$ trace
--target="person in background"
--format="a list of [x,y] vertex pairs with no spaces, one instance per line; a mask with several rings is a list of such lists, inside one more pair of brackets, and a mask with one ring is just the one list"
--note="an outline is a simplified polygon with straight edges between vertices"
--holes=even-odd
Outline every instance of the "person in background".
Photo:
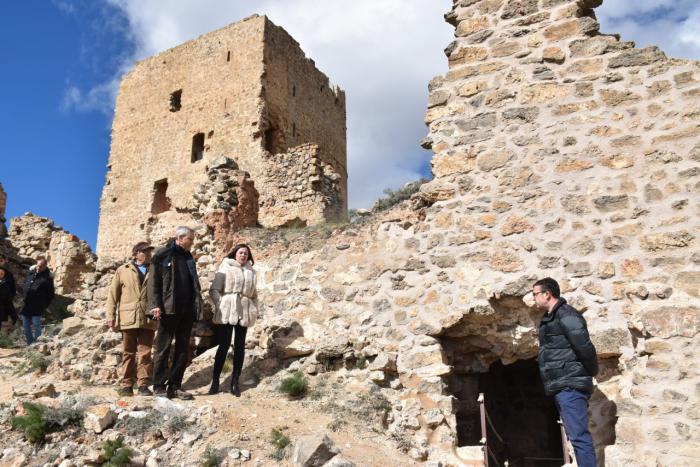
[[538,364],[546,395],[553,395],[566,433],[574,448],[576,460],[579,467],[596,467],[596,457],[591,434],[588,427],[588,402],[593,391],[593,377],[598,373],[598,366],[596,350],[590,339],[585,320],[581,314],[561,297],[559,284],[553,279],[545,278],[534,283],[532,291],[536,306],[546,311],[539,326],[539,343]]
[[117,391],[120,396],[133,396],[133,385],[137,383],[139,395],[146,396],[153,395],[149,388],[153,373],[153,364],[151,353],[156,328],[158,323],[147,316],[148,306],[148,292],[149,269],[153,247],[146,242],[139,242],[132,249],[133,259],[116,270],[110,289],[106,305],[106,324],[112,330],[120,330],[122,337],[122,357],[119,387]]
[[[154,343],[154,362],[153,391],[156,396],[164,396],[186,400],[194,399],[192,394],[181,389],[182,380],[188,362],[190,337],[194,322],[202,317],[201,287],[194,260],[190,251],[195,239],[195,233],[190,227],[177,227],[175,239],[159,250],[153,256],[149,281],[149,305],[153,319],[160,321]],[[175,345],[172,366],[168,365],[171,343],[175,338]]]
[[47,261],[45,257],[41,256],[37,258],[35,267],[31,269],[23,284],[22,291],[23,304],[20,314],[22,317],[25,336],[28,345],[34,344],[41,334],[42,317],[52,302],[55,294],[53,278],[51,271],[47,268]]
[[212,381],[209,394],[215,394],[219,391],[220,375],[235,332],[233,359],[233,369],[231,379],[230,392],[237,397],[240,396],[239,378],[241,374],[245,355],[245,340],[248,327],[252,326],[257,318],[258,310],[256,284],[256,274],[253,268],[254,260],[249,246],[244,244],[238,244],[222,262],[215,276],[210,289],[210,295],[216,309],[213,320],[216,342],[218,346],[214,363]]
[[9,270],[4,265],[0,265],[0,328],[3,322],[12,319],[14,325],[18,318],[13,302],[16,292],[16,285],[13,277]]

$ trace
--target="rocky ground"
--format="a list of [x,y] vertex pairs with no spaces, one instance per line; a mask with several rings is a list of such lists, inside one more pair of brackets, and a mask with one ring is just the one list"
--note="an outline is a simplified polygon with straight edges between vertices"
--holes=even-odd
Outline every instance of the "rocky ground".
[[[118,397],[112,384],[100,383],[91,378],[75,378],[75,371],[66,372],[66,368],[80,368],[80,362],[69,361],[53,350],[78,345],[88,337],[108,342],[118,343],[114,333],[83,330],[67,337],[59,325],[50,325],[41,343],[28,348],[22,346],[19,328],[4,336],[4,346],[16,344],[16,348],[0,350],[0,466],[59,466],[100,465],[193,466],[274,465],[341,466],[362,465],[402,466],[417,465],[402,450],[402,440],[388,437],[384,429],[392,407],[380,388],[369,379],[372,371],[361,363],[352,369],[345,368],[303,377],[309,384],[304,397],[291,398],[278,391],[281,381],[296,373],[300,365],[299,360],[266,376],[248,371],[244,376],[242,397],[236,398],[227,393],[207,396],[213,353],[209,351],[195,358],[185,375],[185,388],[197,395],[192,402],[150,397]],[[39,432],[17,426],[19,416],[31,417],[32,403],[42,406]],[[119,449],[128,448],[131,453],[127,460],[119,458]],[[114,347],[105,353],[114,355]],[[254,354],[247,364],[256,360]]]

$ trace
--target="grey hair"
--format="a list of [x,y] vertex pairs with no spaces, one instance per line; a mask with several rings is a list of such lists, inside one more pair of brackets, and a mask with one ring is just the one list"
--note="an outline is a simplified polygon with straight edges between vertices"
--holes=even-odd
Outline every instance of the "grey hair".
[[189,234],[195,232],[190,228],[186,226],[180,226],[175,229],[176,238],[179,238],[184,236],[188,236]]

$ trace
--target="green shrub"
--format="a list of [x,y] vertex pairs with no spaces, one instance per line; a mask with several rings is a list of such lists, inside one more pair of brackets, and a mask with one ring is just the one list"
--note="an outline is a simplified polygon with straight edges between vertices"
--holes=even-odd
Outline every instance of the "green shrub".
[[285,449],[291,442],[290,438],[286,436],[283,432],[284,428],[273,428],[271,431],[270,440],[276,450],[269,456],[274,460],[279,461],[283,460],[285,456]]
[[40,404],[26,402],[23,404],[25,415],[12,417],[11,420],[11,425],[13,429],[19,429],[23,430],[25,438],[31,442],[35,442],[42,441],[49,430],[49,426],[43,417],[47,407]]
[[102,453],[105,460],[103,466],[110,467],[123,467],[129,465],[131,461],[132,451],[123,445],[123,437],[119,436],[116,440],[106,440],[102,446]]
[[20,376],[35,371],[45,371],[51,363],[51,360],[40,352],[33,350],[28,350],[23,353],[25,360],[16,368],[15,373]]
[[0,332],[0,348],[10,349],[19,348],[19,343],[18,334],[15,332]]
[[308,388],[308,380],[303,376],[301,372],[296,372],[291,376],[283,379],[280,384],[279,391],[293,398],[300,398],[307,394]]
[[383,190],[385,196],[376,201],[373,206],[373,210],[380,211],[386,210],[403,201],[408,199],[420,189],[421,185],[429,181],[429,179],[423,178],[416,181],[411,182],[396,190],[394,190],[387,188]]
[[43,441],[46,434],[66,427],[72,425],[79,425],[83,417],[83,411],[71,408],[50,408],[37,403],[23,402],[24,415],[11,417],[11,425],[13,429],[18,429],[22,430],[26,439],[31,442],[36,442]]
[[356,360],[355,366],[359,369],[365,369],[367,366],[367,360],[365,356],[361,356]]
[[211,446],[207,446],[200,461],[200,467],[217,467],[219,464],[219,458],[215,450]]

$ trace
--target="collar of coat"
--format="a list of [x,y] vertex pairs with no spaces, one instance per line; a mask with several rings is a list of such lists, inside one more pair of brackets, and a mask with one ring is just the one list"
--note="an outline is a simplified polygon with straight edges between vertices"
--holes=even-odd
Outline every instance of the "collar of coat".
[[567,303],[567,302],[564,298],[560,297],[558,300],[557,304],[553,307],[551,311],[546,311],[543,317],[543,321],[548,321],[553,320],[555,316],[558,309],[563,305]]
[[237,260],[229,258],[224,258],[219,269],[230,268],[234,268],[247,269],[252,270],[252,264],[249,260],[245,265],[241,265]]

